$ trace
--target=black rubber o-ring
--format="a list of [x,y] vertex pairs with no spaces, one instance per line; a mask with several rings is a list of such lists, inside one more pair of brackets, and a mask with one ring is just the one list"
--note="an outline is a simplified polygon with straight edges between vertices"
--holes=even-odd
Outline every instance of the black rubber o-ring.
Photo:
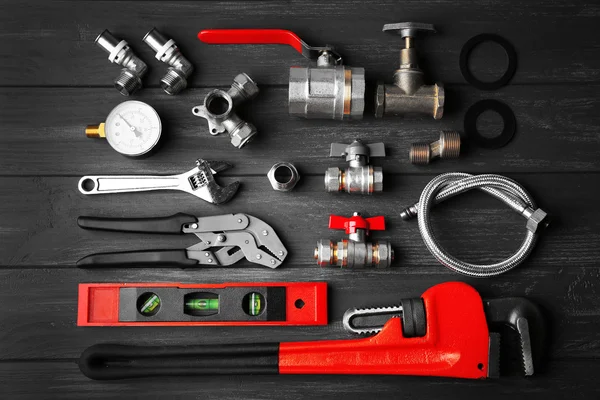
[[[497,35],[484,33],[476,36],[467,41],[461,50],[459,63],[461,72],[466,81],[473,86],[481,90],[496,90],[508,84],[516,72],[517,64],[517,54],[512,44],[502,37]],[[472,73],[468,64],[469,58],[473,49],[481,43],[488,41],[494,42],[500,45],[505,51],[508,58],[508,65],[506,70],[502,76],[498,80],[491,82],[485,82],[477,79]]]
[[[464,130],[469,139],[474,142],[479,146],[484,148],[493,149],[501,148],[509,143],[513,137],[516,131],[516,118],[510,107],[505,104],[493,99],[486,99],[478,102],[471,106],[465,114],[464,123]],[[477,119],[482,113],[489,110],[496,112],[502,117],[503,121],[504,127],[500,135],[490,138],[484,136],[477,130]]]

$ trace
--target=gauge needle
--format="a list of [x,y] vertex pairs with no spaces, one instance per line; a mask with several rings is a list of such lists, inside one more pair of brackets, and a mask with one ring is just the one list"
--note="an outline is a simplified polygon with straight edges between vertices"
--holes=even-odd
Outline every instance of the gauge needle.
[[136,137],[142,136],[141,135],[141,133],[139,132],[131,125],[125,120],[121,114],[117,114],[125,124],[128,128],[128,129],[134,133]]

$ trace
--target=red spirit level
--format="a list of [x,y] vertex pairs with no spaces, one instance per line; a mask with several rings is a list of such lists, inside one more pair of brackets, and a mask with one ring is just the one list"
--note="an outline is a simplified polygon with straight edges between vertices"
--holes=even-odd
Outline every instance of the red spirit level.
[[198,325],[221,326],[266,325],[327,325],[327,284],[323,282],[289,283],[270,283],[183,284],[179,283],[95,283],[79,285],[78,314],[78,326],[193,326]]

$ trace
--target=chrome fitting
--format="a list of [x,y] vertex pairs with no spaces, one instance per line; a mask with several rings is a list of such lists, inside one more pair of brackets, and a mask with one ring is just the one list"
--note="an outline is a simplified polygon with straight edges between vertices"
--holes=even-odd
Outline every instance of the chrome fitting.
[[430,143],[413,143],[410,148],[409,157],[412,164],[423,165],[429,164],[430,160],[437,158],[458,158],[460,154],[461,139],[459,133],[455,131],[441,131],[439,139]]
[[257,132],[256,128],[250,123],[244,121],[235,113],[234,108],[245,101],[254,98],[259,93],[259,89],[256,83],[245,73],[241,73],[236,76],[230,89],[226,92],[219,89],[215,89],[209,92],[205,97],[203,105],[198,105],[192,108],[192,113],[196,116],[206,119],[208,123],[210,134],[214,136],[227,131],[230,136],[232,145],[237,148],[241,148],[254,138]]
[[147,70],[147,65],[139,58],[135,55],[125,40],[119,40],[112,35],[109,30],[105,30],[95,39],[95,43],[107,53],[109,54],[108,58],[110,62],[124,67],[121,71],[119,75],[114,81],[114,87],[123,95],[127,97],[142,87],[142,78],[145,74]]
[[155,27],[144,36],[143,41],[156,52],[155,58],[169,65],[167,72],[161,80],[161,87],[168,95],[175,95],[187,87],[187,80],[193,71],[193,66],[181,53],[174,40],[165,38]]
[[546,212],[539,208],[535,210],[531,208],[527,208],[523,211],[523,215],[527,218],[526,228],[532,233],[536,233],[543,228],[547,228],[550,224],[550,218]]
[[343,229],[348,235],[348,239],[334,242],[327,240],[319,240],[314,251],[314,257],[320,267],[335,266],[345,268],[389,268],[394,258],[394,251],[388,241],[366,242],[366,238],[372,230],[385,230],[384,218],[381,216],[369,218],[364,218],[358,213],[354,213],[352,217],[348,218],[332,215],[330,216],[329,229]]
[[272,166],[267,176],[274,190],[287,192],[292,190],[296,185],[300,178],[299,174],[295,166],[288,162],[278,162]]
[[347,193],[370,194],[383,191],[383,173],[381,167],[374,167],[368,164],[370,157],[385,157],[385,148],[383,143],[363,144],[360,140],[356,140],[349,145],[337,143],[331,143],[330,157],[344,157],[349,163],[349,167],[343,170],[336,167],[328,168],[325,174],[324,182],[326,191],[333,192],[346,191]]

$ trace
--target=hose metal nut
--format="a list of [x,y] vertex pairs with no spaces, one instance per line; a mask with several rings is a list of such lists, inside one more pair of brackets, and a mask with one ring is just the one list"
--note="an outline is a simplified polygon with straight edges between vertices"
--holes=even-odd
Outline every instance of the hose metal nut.
[[409,157],[412,164],[423,165],[429,164],[430,160],[437,158],[458,158],[460,154],[461,139],[459,133],[455,131],[442,131],[438,140],[430,143],[413,143],[410,148]]
[[144,36],[143,41],[151,47],[156,53],[155,58],[169,65],[167,72],[161,80],[161,87],[168,95],[175,95],[187,87],[188,79],[194,69],[190,62],[182,55],[174,40],[165,38],[155,27]]
[[108,58],[110,62],[124,67],[118,76],[114,81],[114,86],[123,96],[129,96],[142,87],[142,78],[147,71],[147,65],[139,58],[135,55],[125,40],[119,40],[112,35],[108,30],[104,30],[95,40],[95,43],[107,53],[109,54]]
[[[548,214],[539,208],[533,211],[527,220],[526,227],[530,232],[535,233],[540,229],[548,227],[550,222]],[[530,210],[532,209],[527,209]]]
[[291,191],[295,187],[299,180],[300,176],[295,166],[288,162],[278,162],[272,166],[267,175],[268,178],[274,190],[279,191]]

